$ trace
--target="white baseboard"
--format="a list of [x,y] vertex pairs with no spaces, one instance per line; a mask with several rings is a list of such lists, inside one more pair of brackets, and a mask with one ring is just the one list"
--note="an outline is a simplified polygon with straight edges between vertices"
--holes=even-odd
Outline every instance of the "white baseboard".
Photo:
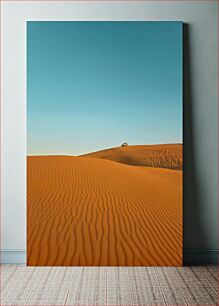
[[219,250],[213,249],[198,250],[194,249],[185,249],[183,252],[183,261],[185,266],[188,265],[204,265],[211,264],[218,265],[218,254]]
[[3,264],[26,264],[26,250],[0,250],[0,263]]
[[[195,265],[214,264],[218,264],[218,250],[184,250],[184,265]],[[3,264],[26,264],[26,250],[0,250],[0,263]]]

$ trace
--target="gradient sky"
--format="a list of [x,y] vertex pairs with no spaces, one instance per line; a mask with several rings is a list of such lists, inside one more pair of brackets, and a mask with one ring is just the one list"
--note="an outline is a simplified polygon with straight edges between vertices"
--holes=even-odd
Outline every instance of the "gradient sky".
[[28,155],[77,155],[93,151],[119,146],[124,142],[131,144],[177,143],[182,142],[182,22],[27,22],[27,66],[28,144]]

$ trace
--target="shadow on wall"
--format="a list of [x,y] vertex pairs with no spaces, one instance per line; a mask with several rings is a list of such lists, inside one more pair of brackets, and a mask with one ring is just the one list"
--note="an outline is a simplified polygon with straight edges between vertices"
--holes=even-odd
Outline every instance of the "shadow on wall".
[[[199,193],[197,170],[195,146],[193,125],[194,121],[193,114],[194,114],[193,107],[193,99],[191,87],[190,60],[189,28],[189,24],[184,24],[183,29],[183,44],[184,48],[183,57],[183,126],[183,174],[184,172],[183,181],[183,233],[184,239],[183,243],[184,251],[184,264],[191,264],[195,263],[200,264],[206,261],[206,258],[200,258],[205,255],[205,251],[201,250],[198,252],[192,250],[197,239],[203,241],[207,240],[207,234],[203,228],[200,205],[201,201]],[[196,258],[194,263],[193,258]]]

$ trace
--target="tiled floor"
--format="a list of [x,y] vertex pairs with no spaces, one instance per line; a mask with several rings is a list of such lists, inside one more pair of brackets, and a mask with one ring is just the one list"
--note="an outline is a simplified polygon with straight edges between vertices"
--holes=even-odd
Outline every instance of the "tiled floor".
[[11,265],[3,265],[1,268],[1,305],[109,305],[214,305],[218,305],[218,266],[196,267],[187,267],[179,268],[169,267],[165,268],[159,267],[30,267]]

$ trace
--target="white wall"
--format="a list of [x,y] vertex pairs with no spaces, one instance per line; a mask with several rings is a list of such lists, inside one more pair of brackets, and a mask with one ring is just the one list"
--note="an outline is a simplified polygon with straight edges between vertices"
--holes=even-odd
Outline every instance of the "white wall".
[[190,57],[190,76],[191,84],[187,84],[187,90],[192,89],[187,95],[185,118],[186,127],[184,131],[185,141],[185,180],[184,213],[185,227],[184,244],[187,249],[197,249],[213,250],[217,248],[217,96],[217,1],[136,1],[130,2],[102,1],[53,1],[42,2],[30,1],[3,1],[2,6],[2,18],[1,22],[2,38],[2,67],[2,90],[1,95],[2,111],[1,115],[2,123],[2,157],[1,164],[2,168],[1,229],[1,246],[2,262],[24,262],[26,246],[26,20],[33,20],[155,20],[180,20],[188,24],[189,37],[186,43],[186,51]]

